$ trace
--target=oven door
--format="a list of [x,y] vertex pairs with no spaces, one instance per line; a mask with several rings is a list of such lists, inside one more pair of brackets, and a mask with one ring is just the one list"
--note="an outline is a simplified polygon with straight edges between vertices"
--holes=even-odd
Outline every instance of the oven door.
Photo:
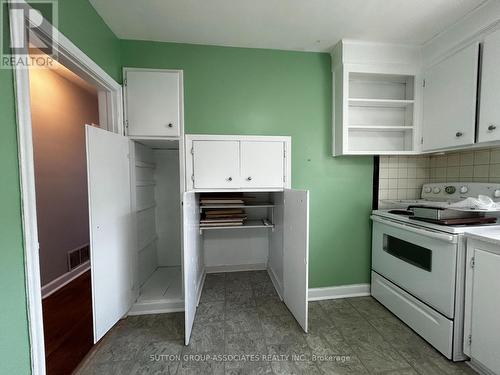
[[377,216],[372,216],[373,224],[372,253],[372,269],[447,317],[452,319],[454,315],[455,282],[458,242],[458,236],[411,225],[399,223],[384,219]]

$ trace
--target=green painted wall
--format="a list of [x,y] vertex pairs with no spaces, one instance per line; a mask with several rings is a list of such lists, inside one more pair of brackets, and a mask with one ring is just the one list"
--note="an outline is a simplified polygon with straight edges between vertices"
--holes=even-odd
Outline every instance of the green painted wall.
[[[119,41],[86,0],[59,0],[59,29],[115,79],[121,82],[121,66],[183,69],[185,80],[185,114],[186,132],[193,133],[291,135],[293,140],[293,187],[310,189],[311,196],[310,287],[318,287],[367,282],[369,278],[370,228],[368,217],[371,205],[372,159],[368,157],[334,158],[330,155],[331,141],[331,77],[329,56],[324,54],[131,41]],[[3,302],[0,311],[0,374],[28,374],[30,369],[23,258],[14,97],[12,71],[0,69],[0,169],[3,173],[0,188],[0,290]]]
[[310,287],[318,287],[369,282],[370,232],[369,213],[371,209],[372,189],[372,157],[332,158],[331,153],[331,103],[332,99],[330,58],[329,54],[295,52],[134,41],[121,41],[122,65],[131,67],[184,69],[185,117],[186,133],[292,135],[292,184],[294,188],[302,188],[311,190],[310,229]]
[[[0,69],[0,169],[2,176],[0,187],[0,294],[2,301],[0,308],[0,374],[12,374],[21,375],[30,373],[30,359],[24,275],[20,201],[14,97],[13,75],[11,70]],[[114,78],[121,81],[120,47],[118,40],[86,0],[59,0],[59,29]],[[4,28],[1,33],[7,33]]]

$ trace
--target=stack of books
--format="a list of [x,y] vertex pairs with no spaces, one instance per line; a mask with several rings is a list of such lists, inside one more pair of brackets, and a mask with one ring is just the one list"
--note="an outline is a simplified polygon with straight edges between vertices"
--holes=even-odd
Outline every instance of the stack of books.
[[213,208],[209,207],[203,210],[203,214],[200,220],[200,227],[215,227],[238,226],[242,226],[247,218],[247,215],[242,208],[234,208],[234,206],[240,206],[245,204],[245,201],[242,196],[237,195],[231,196],[226,196],[228,195],[218,197],[213,195],[207,196],[200,196],[200,203],[201,207],[206,206],[217,206]]

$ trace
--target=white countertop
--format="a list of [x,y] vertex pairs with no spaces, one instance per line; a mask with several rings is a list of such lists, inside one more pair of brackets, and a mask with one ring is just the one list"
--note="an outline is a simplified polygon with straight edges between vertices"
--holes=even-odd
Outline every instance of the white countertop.
[[491,243],[500,246],[500,227],[489,228],[481,227],[477,228],[467,228],[464,234],[468,238],[479,240]]

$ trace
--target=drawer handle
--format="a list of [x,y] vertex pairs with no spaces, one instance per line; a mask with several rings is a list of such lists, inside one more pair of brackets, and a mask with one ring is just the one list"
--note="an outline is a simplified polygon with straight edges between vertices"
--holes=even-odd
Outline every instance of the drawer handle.
[[227,180],[228,181],[232,181],[232,177],[228,177]]
[[456,132],[456,137],[460,137],[464,135],[463,134],[462,132]]
[[246,180],[251,181],[252,179],[252,177],[250,176],[246,178],[248,179]]
[[172,122],[171,124],[170,122],[167,126],[170,128],[174,127],[173,126]]
[[497,127],[494,125],[492,124],[488,126],[488,130],[491,131],[495,130]]

